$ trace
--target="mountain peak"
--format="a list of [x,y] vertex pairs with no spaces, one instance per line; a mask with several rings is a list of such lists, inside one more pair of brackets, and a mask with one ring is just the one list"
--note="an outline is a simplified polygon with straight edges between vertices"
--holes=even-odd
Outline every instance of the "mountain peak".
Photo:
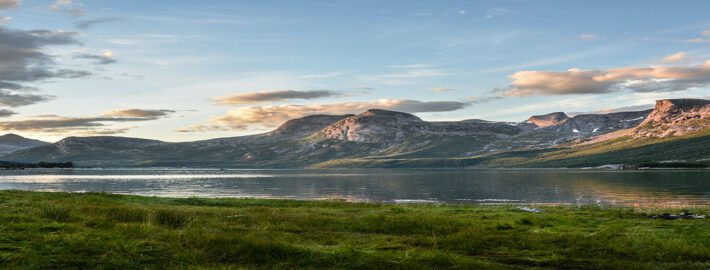
[[378,109],[369,109],[363,113],[345,118],[323,129],[314,135],[315,138],[325,138],[341,140],[365,142],[390,142],[401,141],[404,137],[404,130],[411,129],[426,123],[418,117],[408,113]]
[[353,116],[351,113],[347,115],[312,115],[290,120],[284,123],[276,129],[266,134],[271,136],[278,135],[309,135],[318,131],[332,124],[345,118]]
[[700,99],[663,99],[661,100],[657,100],[655,106],[654,111],[667,111],[675,109],[683,110],[684,109],[688,109],[699,108],[710,104],[710,100]]
[[420,118],[414,115],[408,113],[402,112],[394,111],[379,109],[370,109],[358,115],[360,117],[389,117],[403,119],[419,121],[423,121]]
[[0,140],[11,140],[26,139],[26,138],[16,134],[12,133],[7,133],[9,134],[2,135],[0,136]]
[[539,127],[545,127],[549,126],[556,125],[570,118],[563,112],[554,112],[547,114],[541,115],[537,115],[530,117],[527,121]]
[[16,151],[20,150],[49,144],[49,143],[37,140],[26,138],[22,136],[11,133],[0,136],[0,154],[7,154]]

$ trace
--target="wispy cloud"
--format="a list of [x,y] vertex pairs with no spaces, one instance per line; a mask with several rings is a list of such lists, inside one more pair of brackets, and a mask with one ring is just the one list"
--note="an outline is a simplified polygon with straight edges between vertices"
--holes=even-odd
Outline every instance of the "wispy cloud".
[[117,110],[113,110],[105,112],[104,115],[108,116],[117,117],[130,117],[146,119],[156,119],[168,116],[176,112],[175,110],[159,109],[119,109]]
[[93,117],[69,117],[54,115],[47,115],[21,120],[0,122],[0,131],[21,131],[35,133],[58,134],[66,135],[68,133],[93,134],[111,134],[124,133],[131,128],[116,128],[112,125],[118,123],[147,121],[156,120],[168,116],[175,111],[169,110],[152,110],[130,109],[123,109],[109,111],[99,116]]
[[469,98],[469,103],[472,104],[479,104],[491,102],[496,100],[500,100],[505,98],[502,96],[486,96],[484,97],[473,97]]
[[494,19],[494,18],[510,14],[511,12],[511,10],[504,8],[492,8],[488,9],[482,18],[483,19]]
[[122,18],[118,17],[102,17],[104,18],[100,18],[85,20],[80,20],[75,22],[75,26],[79,29],[83,30],[87,30],[97,25],[114,21],[120,20]]
[[410,67],[404,67],[403,70],[387,73],[365,76],[364,75],[363,79],[370,82],[389,85],[408,84],[416,83],[415,79],[433,78],[438,77],[444,77],[452,74],[444,70],[428,68]]
[[589,33],[581,33],[583,34],[579,34],[578,37],[579,38],[583,40],[593,40],[598,38],[598,36],[597,34]]
[[82,4],[74,0],[56,0],[50,7],[52,11],[62,12],[66,13],[76,18],[83,16],[85,12]]
[[346,74],[346,72],[325,72],[327,73],[309,74],[308,74],[301,76],[301,78],[306,79],[319,79],[337,77]]
[[241,93],[227,96],[219,97],[211,99],[212,102],[218,105],[239,105],[256,103],[261,102],[266,102],[281,101],[297,99],[302,99],[306,100],[311,99],[315,99],[327,97],[340,96],[344,94],[328,90],[308,90],[304,91],[292,90],[275,90],[273,91],[252,92],[246,93]]
[[457,90],[453,88],[439,87],[434,88],[430,89],[435,92],[445,92]]
[[678,52],[667,56],[662,59],[662,62],[667,63],[675,63],[687,61],[689,60],[689,57],[687,52]]
[[710,30],[705,30],[701,32],[699,37],[697,37],[684,40],[684,42],[691,43],[710,43]]
[[73,56],[74,59],[83,59],[94,60],[94,64],[104,65],[117,63],[118,61],[115,57],[114,53],[109,50],[105,50],[99,54],[90,53],[88,52],[84,52],[78,53],[74,55]]
[[654,104],[644,104],[642,105],[637,105],[627,106],[612,108],[602,109],[589,112],[568,112],[567,114],[571,116],[586,114],[605,114],[623,112],[637,111],[641,111],[648,110],[654,108]]

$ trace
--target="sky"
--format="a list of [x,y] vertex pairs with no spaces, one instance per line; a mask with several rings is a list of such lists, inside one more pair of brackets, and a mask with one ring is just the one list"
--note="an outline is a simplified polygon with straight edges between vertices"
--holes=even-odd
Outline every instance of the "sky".
[[69,136],[123,136],[175,141],[187,141],[261,133],[273,129],[287,120],[314,114],[356,114],[371,108],[410,112],[428,121],[479,119],[502,121],[522,121],[532,115],[563,111],[571,114],[649,109],[658,98],[710,98],[710,1],[576,1],[389,1],[385,0],[341,1],[245,1],[223,0],[204,1],[0,0],[0,133],[12,133],[53,142]]

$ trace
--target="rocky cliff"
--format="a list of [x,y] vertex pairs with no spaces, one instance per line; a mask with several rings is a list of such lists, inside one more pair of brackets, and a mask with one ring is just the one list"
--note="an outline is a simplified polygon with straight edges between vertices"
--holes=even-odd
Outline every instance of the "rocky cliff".
[[666,99],[657,101],[654,109],[646,119],[631,131],[632,136],[637,137],[657,137],[680,136],[702,130],[710,126],[710,100],[698,99]]
[[569,117],[563,112],[555,112],[550,114],[540,115],[536,115],[531,117],[526,121],[538,127],[546,127],[550,126],[557,125],[569,119]]

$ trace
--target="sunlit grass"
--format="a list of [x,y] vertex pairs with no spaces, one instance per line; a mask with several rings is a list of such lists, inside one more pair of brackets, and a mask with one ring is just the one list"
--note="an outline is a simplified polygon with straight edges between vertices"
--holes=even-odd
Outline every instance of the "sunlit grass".
[[[660,209],[611,208],[592,206],[542,206],[543,213],[521,212],[512,206],[418,205],[369,204],[326,201],[303,201],[236,199],[177,199],[95,194],[40,193],[4,191],[0,193],[0,268],[53,269],[128,269],[185,268],[189,269],[296,268],[444,269],[517,269],[521,268],[642,269],[674,268],[679,269],[706,269],[710,267],[710,220],[655,220],[647,218],[647,214],[664,212]],[[709,208],[691,209],[706,214]]]

